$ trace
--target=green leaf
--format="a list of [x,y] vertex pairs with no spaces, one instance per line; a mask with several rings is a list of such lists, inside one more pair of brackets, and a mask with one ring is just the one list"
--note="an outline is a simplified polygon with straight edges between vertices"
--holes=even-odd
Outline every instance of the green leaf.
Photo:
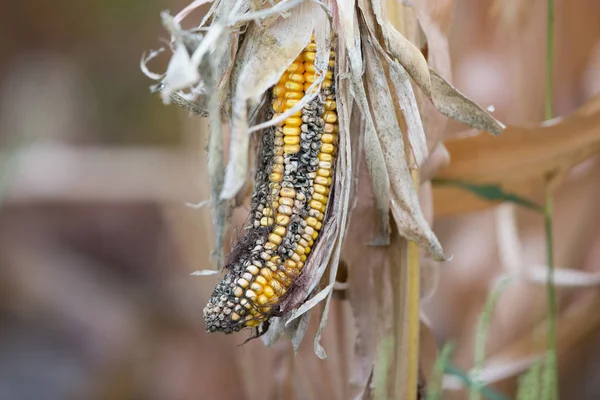
[[543,213],[544,211],[543,207],[528,199],[515,194],[504,191],[501,186],[492,184],[475,184],[457,180],[441,179],[434,179],[431,183],[438,185],[445,185],[458,187],[470,192],[479,197],[489,201],[496,201],[511,202],[538,212]]

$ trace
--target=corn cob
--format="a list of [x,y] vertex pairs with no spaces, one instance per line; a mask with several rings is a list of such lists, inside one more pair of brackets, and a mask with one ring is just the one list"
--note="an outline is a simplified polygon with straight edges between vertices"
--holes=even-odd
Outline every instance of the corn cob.
[[[274,127],[264,135],[262,153],[252,200],[248,231],[235,246],[227,261],[228,271],[215,289],[212,296],[204,310],[207,332],[222,331],[228,334],[246,327],[255,327],[278,312],[275,308],[301,271],[322,227],[332,183],[337,147],[337,118],[333,79],[335,62],[332,50],[328,70],[321,87],[322,92],[301,110],[287,118],[281,126]],[[317,77],[315,69],[316,44],[313,39],[288,68],[272,91],[272,113],[282,113],[294,106],[303,97]]]

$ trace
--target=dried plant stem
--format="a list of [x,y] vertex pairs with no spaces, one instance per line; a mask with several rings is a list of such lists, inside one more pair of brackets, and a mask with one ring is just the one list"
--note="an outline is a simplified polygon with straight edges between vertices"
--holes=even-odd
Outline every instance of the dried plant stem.
[[[547,281],[548,325],[548,337],[547,358],[544,366],[543,383],[543,399],[554,400],[558,400],[557,356],[556,351],[556,314],[557,310],[555,289],[554,282],[554,260],[553,237],[553,198],[551,190],[547,189],[544,211],[546,247],[546,253],[548,269]],[[547,34],[546,69],[546,82],[545,113],[546,120],[552,119],[553,115],[554,41],[554,17],[555,5],[554,0],[547,0]]]
[[[418,376],[419,366],[419,348],[420,326],[420,275],[419,248],[416,242],[410,241],[408,244],[408,276],[409,280],[408,289],[409,331],[408,363],[407,391],[407,400],[415,400],[417,395]],[[418,191],[419,179],[417,170],[412,170],[411,175],[415,186]]]

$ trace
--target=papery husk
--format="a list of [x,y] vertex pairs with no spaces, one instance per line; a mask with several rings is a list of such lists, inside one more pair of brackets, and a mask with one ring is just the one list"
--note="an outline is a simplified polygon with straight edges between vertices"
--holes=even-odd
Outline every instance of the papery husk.
[[[499,138],[492,138],[484,134],[471,135],[448,141],[446,145],[452,160],[448,167],[441,169],[438,174],[438,178],[459,180],[474,183],[500,184],[505,191],[528,197],[542,193],[549,176],[562,177],[569,169],[600,151],[600,130],[596,128],[600,125],[600,95],[596,95],[570,116],[528,127],[515,126],[507,128]],[[435,215],[444,216],[479,210],[492,206],[498,203],[484,201],[471,194],[457,188],[434,187]]]

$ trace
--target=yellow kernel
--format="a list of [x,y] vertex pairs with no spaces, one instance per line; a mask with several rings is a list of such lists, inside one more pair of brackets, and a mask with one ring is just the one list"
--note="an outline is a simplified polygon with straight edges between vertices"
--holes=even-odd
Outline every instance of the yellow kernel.
[[293,82],[299,83],[303,83],[305,82],[305,78],[304,74],[296,73],[290,73],[288,79]]
[[304,77],[307,83],[313,83],[315,80],[315,74],[313,73],[308,73],[308,72],[304,74]]
[[326,186],[330,186],[331,184],[331,178],[326,178],[321,176],[317,176],[314,180],[314,183],[317,184]]
[[243,289],[240,287],[238,286],[233,289],[233,293],[235,297],[241,297],[243,293]]
[[314,63],[306,63],[304,64],[305,68],[305,71],[309,72],[314,74],[316,71],[316,67],[315,69]]
[[307,45],[305,49],[305,51],[316,52],[317,48],[316,45],[317,44],[313,41]]
[[328,198],[328,197],[316,192],[312,194],[312,199],[316,200],[324,204],[327,202]]
[[284,166],[281,164],[274,164],[272,167],[272,172],[277,173],[283,173],[284,171]]
[[272,287],[268,286],[267,285],[264,289],[264,295],[268,297],[269,298],[273,297],[275,293]]
[[336,127],[334,124],[326,123],[324,126],[323,131],[325,133],[329,133],[327,134],[333,133],[336,131]]
[[321,161],[325,161],[332,162],[333,160],[333,156],[330,154],[325,153],[321,152],[320,152],[318,156],[319,160]]
[[279,268],[278,267],[276,263],[272,261],[267,261],[267,263],[266,264],[269,269],[274,272],[275,271]]
[[324,161],[320,161],[318,165],[320,169],[321,168],[328,169],[332,169],[332,163],[330,162]]
[[237,284],[242,288],[247,288],[249,284],[249,283],[246,279],[240,278],[239,280],[238,278]]
[[276,112],[283,112],[284,110],[284,100],[280,98],[278,98],[274,100],[273,105],[273,110]]
[[265,250],[276,250],[278,245],[269,241],[270,242],[265,243],[264,246]]
[[321,147],[321,152],[330,154],[334,153],[335,149],[335,146],[331,144],[327,143],[324,143]]
[[289,91],[303,92],[304,87],[303,84],[294,82],[292,81],[286,81],[284,85],[285,89]]
[[[308,82],[306,83],[305,83],[303,88],[305,92],[309,92],[310,88],[310,86],[313,84]],[[311,93],[316,93],[318,91],[318,87],[314,87],[316,88],[313,88]]]
[[272,279],[272,273],[270,269],[268,268],[262,268],[260,272],[261,276],[264,277],[267,281],[271,279]]
[[319,231],[320,231],[322,227],[322,223],[320,222],[318,222],[316,227],[314,228]]
[[253,275],[257,275],[259,271],[258,267],[254,266],[255,265],[251,265],[246,268],[246,271],[250,272]]
[[310,226],[306,226],[304,229],[304,233],[310,235],[312,235],[314,231],[314,230],[315,229]]
[[294,198],[296,196],[296,192],[293,188],[289,188],[285,187],[287,188],[282,188],[280,192],[280,195],[284,197]]
[[287,226],[290,222],[290,217],[286,215],[279,215],[275,218],[277,219],[277,224],[283,226]]
[[264,217],[262,217],[260,221],[261,226],[268,226],[272,225],[274,221],[273,220],[272,218]]
[[330,111],[326,111],[323,115],[323,117],[326,123],[334,123],[337,121],[337,117],[336,113]]
[[275,97],[279,97],[283,96],[286,90],[284,85],[280,84],[277,84],[273,89],[273,94]]
[[272,233],[268,236],[269,243],[270,242],[274,244],[279,245],[280,245],[282,241],[282,237],[276,234]]
[[317,239],[319,234],[318,230],[314,230],[316,231],[312,234],[312,239],[315,240]]
[[324,169],[322,168],[317,170],[317,175],[323,177],[330,177],[331,175],[331,170],[327,169]]
[[287,91],[283,97],[287,100],[288,99],[294,99],[298,100],[302,98],[304,95],[304,93],[299,91]]
[[304,60],[308,62],[310,62],[314,64],[314,61],[316,57],[316,53],[314,52],[304,52],[303,55]]
[[263,290],[263,289],[262,285],[256,283],[252,283],[249,288],[257,294],[261,294]]
[[300,136],[286,136],[284,139],[284,144],[289,145],[295,145],[300,143]]
[[281,84],[281,83],[285,83],[289,78],[287,77],[289,77],[289,73],[285,72],[281,75],[281,76],[278,82]]
[[257,295],[253,290],[249,289],[245,291],[245,294],[246,298],[250,299],[254,299],[258,296]]
[[284,106],[288,109],[291,108],[299,102],[299,100],[293,99],[288,99],[290,100],[285,100]]
[[296,144],[297,145],[285,145],[283,149],[283,152],[286,154],[295,154],[299,152],[300,150],[300,145]]
[[[278,226],[274,228],[273,233],[274,233],[280,236],[284,236],[286,233],[286,228],[281,226]],[[258,269],[257,271],[256,273],[258,273]],[[253,274],[255,275],[257,274]]]
[[300,62],[295,62],[289,65],[287,69],[288,72],[296,73],[300,73],[304,72],[304,63]]
[[298,244],[296,247],[295,252],[300,255],[303,254],[304,254],[305,248],[302,246]]
[[285,263],[285,267],[288,269],[295,269],[296,267],[296,263],[290,259],[287,259]]
[[261,285],[259,286],[263,286],[267,285],[267,279],[264,277],[260,275],[255,278],[255,283]]
[[282,146],[275,146],[273,150],[275,156],[280,156],[284,154],[284,147]]
[[294,205],[294,199],[287,197],[282,197],[279,199],[279,203],[282,205],[288,206],[291,207]]
[[333,77],[333,72],[331,71],[327,71],[325,77],[327,79],[331,80]]
[[273,216],[273,212],[272,209],[267,207],[268,208],[264,208],[262,212],[263,215],[269,217]]
[[281,182],[282,180],[282,175],[279,173],[272,173],[270,176],[270,181],[273,182]]
[[295,253],[292,253],[291,257],[290,257],[293,261],[297,262],[296,263],[301,261],[301,259],[299,255]]
[[257,301],[259,305],[263,305],[267,303],[268,301],[268,297],[263,294],[262,294],[258,297]]
[[325,196],[327,196],[329,193],[329,189],[321,184],[317,183],[315,183],[313,187],[315,192],[316,192]]
[[330,144],[334,143],[335,137],[333,134],[322,134],[321,139],[322,143],[326,143]]
[[278,208],[278,212],[282,214],[290,216],[291,214],[292,216],[292,209],[290,206],[284,205],[280,205]]
[[280,146],[284,144],[283,139],[283,135],[279,136],[277,136],[274,138],[274,142],[273,142],[275,146]]
[[[288,117],[284,122],[287,128],[288,127],[298,127],[302,125],[302,119],[297,117]],[[283,132],[284,132],[285,135],[285,129]]]
[[308,217],[307,219],[306,217],[306,221],[309,227],[315,227],[316,226],[318,222],[316,218],[312,217]]
[[281,285],[277,280],[274,279],[270,281],[269,284],[273,289],[275,292],[276,293],[280,293],[282,290],[283,289]]
[[322,84],[322,88],[325,89],[329,89],[332,85],[333,83],[331,79],[325,79]]
[[[290,126],[286,125],[283,129],[283,134],[287,136],[290,136],[295,137],[299,136],[301,132],[301,128],[297,126]],[[284,140],[285,142],[285,138],[284,136]]]
[[305,255],[308,255],[310,253],[311,247],[305,247]]
[[271,257],[268,253],[264,252],[263,251],[260,255],[261,259],[265,260],[266,261],[270,260],[271,258]]
[[311,200],[309,204],[311,208],[318,210],[322,210],[324,208],[324,204],[316,200]]
[[326,110],[328,111],[332,111],[336,109],[336,101],[334,100],[326,100],[324,104]]
[[276,156],[274,157],[273,158],[273,163],[276,164],[283,164],[284,159],[283,156]]

